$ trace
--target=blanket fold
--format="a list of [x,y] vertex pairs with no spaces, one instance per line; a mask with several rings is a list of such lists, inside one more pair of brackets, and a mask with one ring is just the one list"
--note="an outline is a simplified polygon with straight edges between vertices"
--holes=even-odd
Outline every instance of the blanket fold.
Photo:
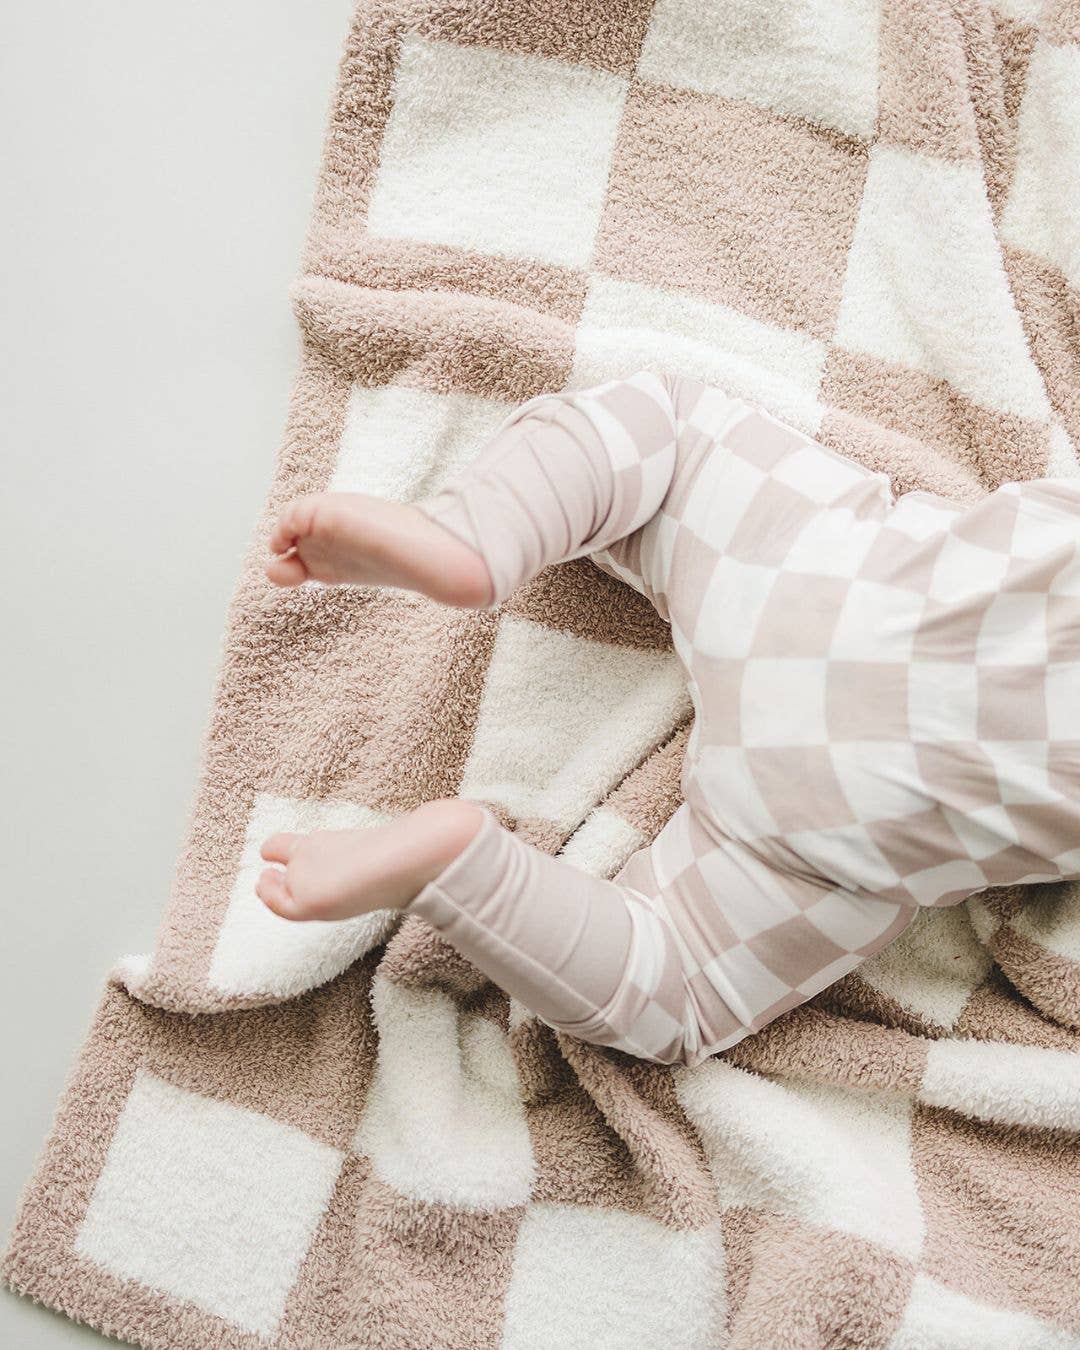
[[121,960],[111,976],[2,1261],[12,1288],[141,1347],[645,1350],[1080,1348],[1080,890],[1074,884],[990,890],[951,910],[925,910],[899,940],[804,1006],[696,1069],[667,1068],[557,1034],[500,991],[418,918],[382,912],[339,924],[287,924],[256,900],[259,843],[274,830],[377,826],[433,796],[478,799],[528,842],[609,877],[674,811],[692,710],[666,627],[644,599],[582,560],[546,571],[494,612],[461,613],[400,592],[314,586],[275,592],[261,575],[269,522],[293,494],[331,489],[410,500],[436,492],[523,400],[651,368],[714,382],[892,478],[896,488],[973,500],[1006,479],[1080,475],[1080,18],[1065,0],[867,0],[809,5],[703,0],[360,0],[340,70],[311,228],[292,297],[303,343],[283,447],[233,600],[190,828],[153,953]]

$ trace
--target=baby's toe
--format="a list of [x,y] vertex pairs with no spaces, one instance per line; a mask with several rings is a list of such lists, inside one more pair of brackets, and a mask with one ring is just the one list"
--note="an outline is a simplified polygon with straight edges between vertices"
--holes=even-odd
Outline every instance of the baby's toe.
[[256,882],[255,889],[257,896],[268,909],[283,918],[293,918],[295,913],[295,903],[287,888],[284,871],[279,868],[267,868],[260,875]]
[[321,494],[309,494],[294,499],[285,506],[280,513],[272,531],[269,542],[270,552],[281,554],[294,547],[298,541],[311,533],[316,504]]
[[278,832],[267,838],[263,843],[260,849],[260,854],[263,859],[269,862],[287,863],[291,858],[301,836],[295,833],[283,832]]
[[266,577],[274,584],[281,587],[294,587],[302,584],[309,578],[307,568],[297,553],[286,553],[285,555],[272,558],[265,568]]

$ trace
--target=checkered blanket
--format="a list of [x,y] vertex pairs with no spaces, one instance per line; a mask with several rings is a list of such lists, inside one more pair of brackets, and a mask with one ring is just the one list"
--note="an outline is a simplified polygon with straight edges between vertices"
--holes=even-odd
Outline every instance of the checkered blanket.
[[609,876],[675,809],[689,707],[665,628],[645,601],[583,560],[546,572],[495,613],[451,612],[410,594],[316,587],[273,593],[260,575],[268,520],[292,494],[331,486],[405,499],[433,491],[525,397],[647,369],[685,373],[724,387],[910,487],[973,500],[1003,480],[1077,473],[1080,438],[1080,18],[1074,5],[1023,0],[546,0],[363,0],[345,52],[296,304],[304,351],[275,482],[235,596],[189,840],[153,957],[123,961],[109,984],[4,1259],[12,1287],[142,1347],[566,1348],[854,1347],[1060,1350],[1080,1346],[1080,901],[1071,885],[987,893],[952,910],[927,910],[901,940],[806,1006],[695,1069],[662,1067],[553,1033],[490,984],[418,919],[379,913],[338,925],[287,925],[254,897],[258,841],[275,828],[377,824],[438,794],[480,798],[532,842]]

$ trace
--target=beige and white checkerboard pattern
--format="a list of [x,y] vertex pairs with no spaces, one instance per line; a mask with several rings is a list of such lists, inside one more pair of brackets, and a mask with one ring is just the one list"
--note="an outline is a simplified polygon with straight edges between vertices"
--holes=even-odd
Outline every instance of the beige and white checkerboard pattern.
[[129,1342],[174,1350],[605,1347],[1058,1350],[1078,1346],[1080,911],[1072,883],[992,889],[955,907],[922,907],[904,934],[815,999],[696,1068],[656,1066],[543,1028],[417,918],[297,932],[260,909],[251,890],[251,842],[277,826],[375,825],[426,798],[457,792],[483,801],[524,840],[610,878],[675,812],[691,709],[667,629],[648,602],[583,560],[549,570],[491,614],[448,612],[406,595],[320,588],[271,595],[261,577],[266,529],[288,496],[329,486],[416,500],[436,492],[524,400],[653,370],[719,387],[896,483],[972,505],[1003,483],[1076,474],[1080,400],[1075,351],[1080,223],[1080,22],[1069,0],[805,0],[544,0],[361,0],[341,68],[312,228],[294,297],[305,345],[274,486],[235,597],[192,826],[153,958],[123,963],[104,999],[19,1214],[2,1273],[18,1289]]
[[[691,688],[696,722],[681,776],[685,801],[652,844],[634,854],[614,879],[607,903],[583,874],[531,873],[524,845],[480,832],[463,867],[436,881],[409,906],[443,931],[492,978],[560,1030],[663,1062],[699,1063],[818,993],[903,932],[919,905],[951,905],[991,886],[1058,881],[1080,877],[1080,484],[1063,478],[1004,484],[970,507],[919,491],[895,497],[888,479],[712,386],[645,371],[589,389],[534,399],[506,421],[466,472],[420,507],[485,557],[499,604],[545,566],[586,555],[653,600],[668,621]],[[561,965],[544,992],[542,975],[554,927],[574,934],[573,974]]]

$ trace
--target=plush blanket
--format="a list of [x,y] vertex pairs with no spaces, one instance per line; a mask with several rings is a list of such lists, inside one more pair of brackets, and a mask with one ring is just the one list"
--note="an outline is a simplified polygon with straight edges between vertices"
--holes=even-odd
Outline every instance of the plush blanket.
[[582,560],[544,573],[497,613],[454,612],[405,593],[314,587],[276,593],[260,573],[270,517],[291,494],[330,487],[408,499],[437,488],[520,400],[650,367],[716,382],[911,488],[972,500],[1004,480],[1080,473],[1080,17],[1074,4],[978,0],[363,0],[342,63],[312,227],[295,296],[304,350],[276,477],[233,602],[192,826],[153,956],[123,960],[112,977],[12,1235],[3,1270],[13,1288],[142,1347],[496,1347],[519,1350],[861,1347],[1030,1350],[1080,1346],[1080,895],[1072,884],[992,892],[922,918],[900,941],[806,1006],[694,1070],[653,1065],[553,1033],[492,985],[418,919],[380,913],[338,925],[289,926],[254,897],[258,842],[273,829],[376,824],[439,794],[478,798],[532,843],[609,876],[674,810],[690,709],[665,627],[644,600]]

